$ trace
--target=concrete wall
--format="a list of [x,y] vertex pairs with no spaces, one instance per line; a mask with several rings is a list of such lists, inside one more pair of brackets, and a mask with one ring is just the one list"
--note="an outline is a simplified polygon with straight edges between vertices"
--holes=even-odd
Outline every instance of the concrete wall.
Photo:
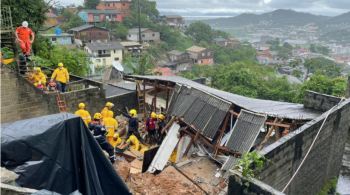
[[[29,82],[23,78],[18,76],[13,72],[6,68],[2,68],[1,73],[1,123],[11,122],[19,120],[31,118],[51,114],[58,113],[59,111],[56,100],[56,93],[46,94],[37,89]],[[81,89],[61,94],[61,98],[66,102],[68,112],[74,113],[78,109],[77,107],[80,102],[84,102],[87,106],[87,109],[93,117],[94,112],[100,112],[107,101],[110,101],[116,105],[113,110],[116,114],[120,114],[119,109],[125,112],[125,107],[132,108],[136,108],[137,104],[136,93],[129,93],[107,98],[105,96],[105,91],[102,83],[100,83],[88,80],[83,80],[74,85],[79,85]],[[73,84],[68,87],[74,88]]]
[[324,112],[330,109],[335,105],[338,104],[341,98],[335,97],[336,96],[327,95],[312,91],[307,91],[304,98],[304,107]]
[[229,181],[227,194],[237,195],[239,194],[260,195],[282,195],[285,193],[282,193],[276,190],[270,186],[260,181],[253,178],[248,179],[243,177],[240,173],[234,170],[231,171],[232,175],[229,177]]
[[[301,168],[289,187],[286,192],[288,194],[317,194],[327,181],[338,176],[340,171],[343,153],[345,144],[350,127],[350,99],[347,99],[335,108],[328,117],[316,142]],[[278,190],[282,190],[297,168],[304,157],[321,125],[327,113],[324,113],[323,115],[307,123],[298,129],[282,138],[276,142],[260,151],[269,160],[263,171],[259,174],[258,178],[262,181]]]
[[28,82],[22,78],[17,78],[17,75],[6,68],[2,68],[1,71],[1,123],[4,123],[18,120],[23,119],[31,118],[44,115],[51,114],[45,97],[40,90],[38,90]]

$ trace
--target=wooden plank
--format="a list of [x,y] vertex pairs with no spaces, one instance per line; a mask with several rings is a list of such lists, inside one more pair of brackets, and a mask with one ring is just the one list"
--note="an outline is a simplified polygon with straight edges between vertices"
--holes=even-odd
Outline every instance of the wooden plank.
[[221,141],[222,138],[228,123],[228,121],[230,114],[226,114],[225,121],[224,119],[223,125],[220,131],[220,134],[216,142],[215,149],[215,151],[214,156],[216,157],[218,150],[218,146],[220,145]]

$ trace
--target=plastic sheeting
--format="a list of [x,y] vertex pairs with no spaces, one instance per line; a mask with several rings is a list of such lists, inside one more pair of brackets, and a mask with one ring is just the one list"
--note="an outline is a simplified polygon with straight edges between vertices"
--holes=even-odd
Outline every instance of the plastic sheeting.
[[111,194],[130,194],[129,190],[117,174],[112,165],[106,157],[90,132],[81,119],[75,115],[66,113],[61,113],[42,117],[19,121],[12,123],[2,124],[1,141],[1,165],[19,174],[19,178],[15,181],[21,186],[40,190],[44,189],[62,194],[68,194],[77,190],[84,195],[102,194],[106,195]]

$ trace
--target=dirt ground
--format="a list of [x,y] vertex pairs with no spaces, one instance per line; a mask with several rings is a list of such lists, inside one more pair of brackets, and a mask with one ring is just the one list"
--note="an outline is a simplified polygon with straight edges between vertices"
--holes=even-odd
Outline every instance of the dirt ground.
[[155,175],[148,173],[138,173],[134,174],[130,173],[130,164],[126,161],[117,161],[114,166],[118,174],[126,183],[133,194],[152,195],[201,195],[205,193],[194,184],[175,169],[174,167],[170,166],[166,167],[162,172],[157,175]]

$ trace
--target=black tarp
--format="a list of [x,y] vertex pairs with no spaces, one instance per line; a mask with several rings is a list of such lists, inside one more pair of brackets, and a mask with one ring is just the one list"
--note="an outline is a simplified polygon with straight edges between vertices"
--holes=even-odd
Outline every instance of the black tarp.
[[19,178],[16,181],[20,186],[37,189],[44,189],[63,194],[68,194],[77,190],[84,195],[95,194],[101,195],[116,194],[130,194],[128,189],[124,183],[117,174],[112,165],[106,157],[90,132],[81,119],[75,115],[66,113],[61,113],[6,124],[2,124],[1,130],[1,165],[19,174]]

